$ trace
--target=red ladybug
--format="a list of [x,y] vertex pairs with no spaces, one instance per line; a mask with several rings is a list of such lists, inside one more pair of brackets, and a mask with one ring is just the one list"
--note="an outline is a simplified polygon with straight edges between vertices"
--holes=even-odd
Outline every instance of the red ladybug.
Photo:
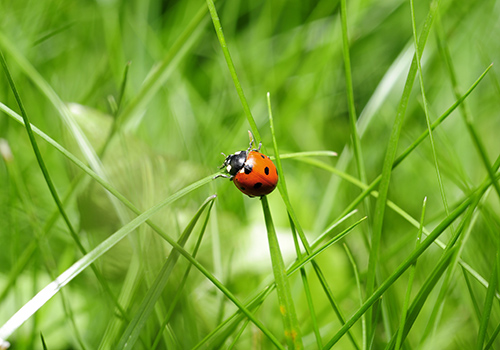
[[250,147],[246,150],[237,152],[226,157],[225,161],[220,168],[225,168],[229,175],[220,174],[215,176],[228,178],[233,181],[239,190],[250,197],[263,196],[272,192],[275,188],[278,182],[278,174],[275,166],[269,157],[259,152],[261,147],[261,142],[257,149],[252,149],[252,145],[253,141],[250,141]]

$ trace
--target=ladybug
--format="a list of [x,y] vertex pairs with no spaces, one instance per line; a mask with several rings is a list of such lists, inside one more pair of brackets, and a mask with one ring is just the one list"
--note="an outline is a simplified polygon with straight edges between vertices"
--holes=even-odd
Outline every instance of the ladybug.
[[250,197],[261,197],[270,193],[275,189],[278,182],[278,173],[276,167],[268,156],[260,153],[261,143],[257,149],[252,149],[252,139],[250,146],[247,150],[239,151],[226,157],[226,158],[220,169],[225,167],[228,174],[220,174],[215,177],[227,177],[234,183],[239,190]]

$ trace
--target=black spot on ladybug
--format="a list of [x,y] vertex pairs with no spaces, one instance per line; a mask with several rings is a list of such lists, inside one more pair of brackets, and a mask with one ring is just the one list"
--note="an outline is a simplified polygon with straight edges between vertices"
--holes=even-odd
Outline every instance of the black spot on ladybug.
[[269,167],[265,167],[264,171],[266,175],[269,175]]
[[258,182],[254,184],[253,188],[256,189],[260,188],[262,185],[262,183],[260,182]]
[[239,188],[243,191],[245,190],[245,187],[243,187]]
[[244,171],[246,175],[247,173],[247,175],[251,173],[253,169],[253,166],[249,164],[246,164],[244,167]]
[[261,154],[261,156],[264,160],[265,158],[265,156]]

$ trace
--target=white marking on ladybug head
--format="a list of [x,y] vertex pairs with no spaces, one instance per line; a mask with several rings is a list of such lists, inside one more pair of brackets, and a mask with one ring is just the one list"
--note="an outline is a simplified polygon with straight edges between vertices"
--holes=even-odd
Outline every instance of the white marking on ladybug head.
[[230,172],[232,168],[232,167],[229,163],[226,168],[228,173],[229,172]]
[[239,173],[244,173],[244,167],[240,169],[242,170],[239,171]]

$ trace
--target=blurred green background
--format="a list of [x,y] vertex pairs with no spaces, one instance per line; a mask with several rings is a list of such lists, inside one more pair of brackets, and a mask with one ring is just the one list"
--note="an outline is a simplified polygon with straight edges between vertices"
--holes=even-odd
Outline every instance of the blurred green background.
[[[188,185],[217,171],[226,155],[248,147],[248,125],[204,1],[112,1],[0,0],[0,45],[32,123],[87,163],[89,158],[80,148],[85,139],[73,131],[70,119],[78,125],[98,155],[110,183],[143,211]],[[269,155],[273,154],[266,99],[267,92],[271,93],[276,137],[281,153],[327,150],[339,152],[339,158],[317,158],[359,179],[353,158],[338,1],[250,1],[228,0],[215,2],[238,76]],[[82,256],[60,218],[50,227],[50,219],[57,210],[35,158],[25,129],[6,114],[0,113],[0,138],[5,141],[0,166],[0,281],[0,325],[49,282]],[[390,134],[414,49],[409,1],[348,0],[347,10],[354,99],[368,184],[380,174]],[[218,195],[198,259],[242,301],[256,294],[272,277],[265,228],[259,201],[242,195],[229,181],[220,179],[185,196],[152,218],[172,237],[178,237],[205,198],[214,193]],[[422,57],[423,79],[432,122],[456,101],[447,66],[436,35],[441,31],[457,76],[458,93],[463,94],[492,62],[497,64],[500,53],[500,2],[491,0],[479,1],[442,0]],[[9,339],[16,349],[41,348],[40,331],[50,349],[95,348],[116,342],[127,323],[111,336],[105,331],[117,315],[92,272],[87,270],[63,289],[75,321],[73,326],[57,295]],[[60,197],[69,197],[64,206],[85,247],[90,250],[136,216],[112,200],[100,185],[86,176],[51,146],[37,137],[42,154]],[[404,345],[408,349],[469,349],[475,346],[486,288],[456,267],[435,333],[423,336],[439,290],[435,288]],[[330,225],[361,192],[360,188],[323,169],[288,158],[282,162],[292,204],[311,242]],[[97,262],[116,295],[131,287],[126,309],[133,315],[171,247],[144,224]],[[455,111],[433,134],[448,205],[453,209],[488,175],[466,128],[461,111]],[[424,196],[428,197],[425,225],[430,230],[446,217],[428,138],[393,172],[388,198],[418,221]],[[192,348],[236,309],[200,272],[193,270],[169,326],[179,348]],[[499,244],[499,198],[492,190],[471,226],[461,256],[481,277],[490,278]],[[496,64],[464,104],[492,164],[500,152],[500,86]],[[417,229],[392,210],[387,208],[382,235],[378,281],[383,281],[414,248]],[[335,245],[317,259],[346,317],[357,311],[360,301],[352,267],[342,245]],[[375,329],[373,349],[382,349],[397,328],[407,284],[407,273],[382,297],[385,303]],[[398,155],[427,128],[418,78],[413,86],[399,142]],[[371,197],[368,208],[362,203],[356,217],[368,216],[368,220],[346,238],[365,284],[369,250],[364,239],[370,235],[375,198]],[[268,197],[286,263],[296,258],[287,214],[278,190]],[[326,343],[341,327],[313,273],[310,281],[322,337]],[[290,283],[306,348],[316,348],[308,309],[299,276],[292,277]],[[274,293],[256,314],[276,335],[283,333]],[[414,295],[443,251],[433,245],[419,261],[414,284]],[[265,349],[272,346],[253,325],[246,327],[236,349]],[[148,348],[162,321],[153,316],[136,346]],[[3,72],[0,81],[0,102],[20,112]],[[27,246],[35,240],[36,248],[11,284],[9,277]],[[415,2],[417,33],[421,33],[431,1]],[[167,285],[161,302],[168,305],[184,270],[178,269]],[[493,308],[487,335],[491,337],[500,318],[497,302]],[[116,109],[127,63],[128,75],[120,109]],[[361,322],[356,323],[352,331],[361,345]],[[337,347],[353,348],[346,336]],[[447,230],[440,239],[446,243],[452,232]],[[12,159],[6,158],[5,144],[11,149]],[[66,118],[60,114],[65,107],[70,112]],[[107,142],[114,124],[119,126]]]

